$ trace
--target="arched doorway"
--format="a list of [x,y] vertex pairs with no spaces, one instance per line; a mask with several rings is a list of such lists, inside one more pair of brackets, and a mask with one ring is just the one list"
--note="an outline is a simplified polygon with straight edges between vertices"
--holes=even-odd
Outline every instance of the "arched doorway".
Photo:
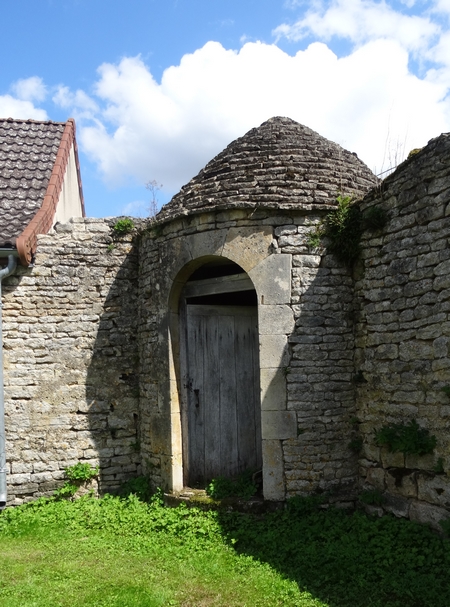
[[262,466],[259,352],[257,298],[252,281],[240,266],[225,258],[217,257],[196,269],[185,284],[180,300],[180,356],[182,397],[181,404],[183,447],[183,473],[185,486],[204,486],[213,478],[220,476],[232,477],[248,469],[260,470]]

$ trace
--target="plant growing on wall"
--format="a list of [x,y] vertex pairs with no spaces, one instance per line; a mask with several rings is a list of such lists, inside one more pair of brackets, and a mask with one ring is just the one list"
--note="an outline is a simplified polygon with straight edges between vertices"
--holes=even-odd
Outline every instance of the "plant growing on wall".
[[337,207],[328,213],[321,224],[317,225],[308,235],[307,243],[310,248],[317,248],[324,237],[328,239],[328,251],[334,254],[339,260],[347,265],[352,265],[359,255],[361,248],[360,241],[364,229],[375,230],[381,229],[387,223],[387,213],[379,207],[372,207],[364,214],[360,211],[359,206],[353,203],[351,197],[339,195],[337,199]]
[[329,239],[328,250],[336,256],[339,260],[350,266],[360,253],[360,243],[362,232],[361,212],[357,206],[353,204],[350,196],[338,196],[337,199],[338,206],[325,217],[324,224],[324,235]]
[[405,454],[410,454],[423,455],[432,453],[437,443],[437,439],[434,435],[430,435],[428,430],[419,426],[416,420],[412,420],[406,424],[399,423],[384,426],[377,431],[375,435],[375,441],[378,446],[386,446],[392,452],[401,452]]
[[54,492],[54,497],[61,499],[73,497],[81,485],[86,482],[97,476],[99,472],[99,466],[93,467],[88,463],[84,463],[78,462],[77,464],[65,468],[64,473],[67,480],[62,487]]
[[114,235],[118,236],[122,236],[127,234],[131,232],[134,228],[134,222],[129,218],[124,218],[119,220],[114,224],[113,229]]

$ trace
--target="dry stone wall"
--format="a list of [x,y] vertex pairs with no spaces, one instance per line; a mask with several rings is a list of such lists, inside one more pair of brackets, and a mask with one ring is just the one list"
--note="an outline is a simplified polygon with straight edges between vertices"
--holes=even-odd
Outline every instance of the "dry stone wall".
[[8,476],[8,504],[17,504],[50,493],[63,484],[64,468],[81,461],[100,466],[100,490],[116,490],[123,480],[140,472],[137,353],[138,299],[138,261],[131,234],[115,241],[111,237],[112,220],[74,219],[64,225],[57,225],[54,233],[40,237],[34,268],[18,268],[18,272],[3,282],[3,293],[6,432]]
[[[432,523],[450,516],[450,397],[441,389],[450,385],[450,160],[450,136],[442,135],[405,163],[363,201],[362,210],[366,212],[375,205],[384,209],[388,216],[388,224],[377,232],[366,232],[363,237],[363,263],[355,284],[355,302],[359,317],[356,326],[355,368],[358,372],[357,399],[359,430],[364,443],[360,460],[361,490],[380,493],[384,510],[419,521]],[[387,424],[407,424],[414,420],[438,439],[433,454],[421,456],[399,452],[393,453],[376,445],[375,432]]]
[[[208,213],[173,220],[150,229],[142,238],[140,272],[141,289],[140,334],[141,415],[145,438],[144,470],[152,477],[154,485],[170,483],[174,460],[181,459],[181,434],[172,430],[179,417],[179,405],[173,406],[180,385],[170,378],[168,362],[179,346],[179,335],[169,343],[170,290],[177,275],[176,259],[194,260],[206,255],[222,254],[241,264],[257,282],[262,270],[251,268],[259,254],[252,241],[253,235],[264,230],[269,246],[266,274],[261,288],[255,283],[259,301],[264,477],[266,495],[282,497],[313,492],[332,492],[336,500],[349,502],[353,499],[357,476],[357,458],[349,448],[355,413],[353,374],[353,284],[349,270],[336,263],[331,256],[323,256],[308,246],[308,236],[322,216],[307,210],[284,212],[269,209],[247,210],[242,209]],[[285,264],[271,264],[270,259],[285,259],[291,269],[290,284],[287,300],[274,311],[269,310],[275,279],[274,269]],[[279,326],[281,315],[292,318],[275,336],[264,318],[268,312],[275,315],[269,324]],[[284,340],[286,347],[281,360],[271,349],[270,345]],[[276,359],[280,368],[272,372],[270,359]],[[266,374],[270,384],[266,387]]]
[[352,423],[355,413],[353,374],[353,285],[350,271],[321,250],[312,250],[308,245],[308,236],[322,217],[313,215],[297,215],[293,224],[275,227],[277,252],[292,255],[292,307],[295,319],[295,328],[289,339],[291,358],[287,369],[288,409],[296,412],[299,435],[283,444],[288,495],[329,492],[333,499],[350,503],[355,496],[357,469],[355,454],[348,447],[353,430]]

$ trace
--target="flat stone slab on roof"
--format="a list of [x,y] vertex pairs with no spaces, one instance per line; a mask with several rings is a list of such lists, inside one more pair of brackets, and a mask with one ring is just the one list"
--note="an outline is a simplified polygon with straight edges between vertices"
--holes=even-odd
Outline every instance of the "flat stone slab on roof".
[[181,215],[223,208],[267,207],[285,209],[329,205],[335,204],[338,193],[359,198],[364,196],[379,180],[357,156],[289,118],[274,117],[234,141],[210,162],[162,208],[157,218],[161,220],[171,219]]
[[17,120],[9,118],[0,120],[0,247],[15,246],[16,239],[22,232],[42,205],[66,123],[44,122],[29,120]]

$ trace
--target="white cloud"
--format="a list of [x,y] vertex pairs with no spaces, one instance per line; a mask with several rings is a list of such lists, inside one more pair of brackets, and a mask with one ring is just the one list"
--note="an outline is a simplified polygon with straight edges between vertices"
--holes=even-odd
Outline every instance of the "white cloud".
[[78,120],[93,118],[100,109],[93,99],[86,94],[83,90],[79,90],[72,92],[67,86],[59,85],[56,90],[55,94],[53,95],[52,100],[55,104],[65,109],[70,109]]
[[32,102],[16,98],[10,95],[0,96],[0,117],[7,118],[25,119],[48,120],[48,116],[45,110],[35,107]]
[[149,216],[149,205],[148,201],[137,200],[137,201],[130,202],[125,205],[119,213],[119,215],[130,216],[136,217],[145,218]]
[[[373,169],[387,168],[389,157],[425,144],[429,139],[450,128],[449,104],[444,99],[450,84],[439,73],[420,79],[408,70],[409,53],[398,41],[379,39],[362,45],[346,57],[338,58],[324,43],[314,43],[292,57],[276,46],[259,43],[247,43],[239,51],[227,50],[218,43],[210,42],[165,71],[161,83],[157,83],[148,68],[139,57],[123,59],[118,65],[105,64],[100,67],[95,90],[96,99],[83,97],[81,105],[88,108],[94,118],[93,122],[79,124],[79,139],[84,150],[98,166],[107,182],[114,185],[133,177],[144,184],[153,178],[174,193],[232,140],[275,114],[289,116],[355,152]],[[62,102],[70,104],[78,95],[66,90],[60,94]]]
[[41,78],[36,76],[30,77],[31,78],[17,80],[11,87],[12,91],[20,100],[29,101],[37,101],[39,102],[44,101],[47,95],[47,88]]
[[[334,37],[347,39],[356,44],[362,44],[372,40],[387,38],[398,41],[408,50],[417,52],[427,48],[433,38],[440,34],[440,26],[428,17],[413,15],[407,15],[395,10],[384,1],[378,2],[371,0],[333,0],[329,2],[315,2],[304,16],[292,25],[282,24],[275,29],[274,33],[278,38],[285,37],[290,40],[295,41],[312,35],[327,41]],[[439,0],[444,3],[450,0]]]

